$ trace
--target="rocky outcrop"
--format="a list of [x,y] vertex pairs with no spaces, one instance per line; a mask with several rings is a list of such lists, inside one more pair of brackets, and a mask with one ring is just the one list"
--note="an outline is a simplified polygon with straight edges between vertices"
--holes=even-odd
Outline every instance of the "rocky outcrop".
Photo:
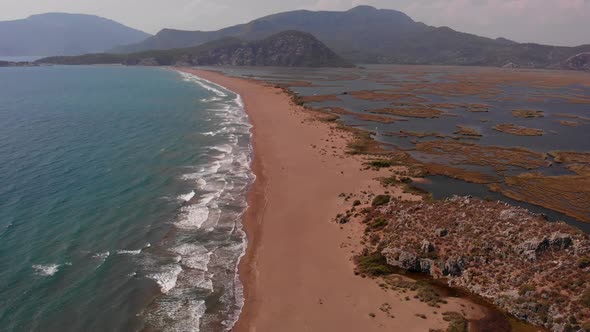
[[276,66],[299,67],[351,67],[352,65],[342,59],[310,34],[294,31],[286,31],[263,40],[249,43],[230,44],[225,46],[214,48],[208,51],[188,56],[188,61],[195,65],[221,65],[244,66]]
[[421,246],[421,250],[423,254],[427,254],[435,251],[435,247],[434,244],[427,240],[423,240]]
[[502,66],[502,68],[506,68],[511,69],[518,68],[518,65],[514,64],[516,63],[510,62]]
[[419,258],[416,254],[396,248],[386,248],[380,253],[386,258],[387,264],[407,270],[413,272],[417,272],[426,273],[430,274],[433,266],[434,265],[432,260]]
[[445,276],[450,276],[457,277],[461,275],[465,269],[466,265],[465,257],[451,257],[445,260],[441,265],[442,275]]
[[545,251],[549,249],[556,249],[556,250],[569,248],[573,242],[571,236],[567,234],[559,233],[553,233],[550,237],[536,238],[526,240],[515,248],[515,252],[520,255],[524,257],[528,260],[532,261],[536,260],[538,254],[541,254]]
[[120,54],[95,54],[72,57],[52,57],[38,60],[39,63],[66,64],[102,64],[113,63],[129,65],[146,65],[153,66],[157,65],[176,66],[269,66],[292,67],[354,67],[353,65],[340,57],[313,36],[309,34],[296,31],[285,31],[258,41],[245,42],[236,38],[229,37],[204,44],[193,48],[152,51],[124,55]]
[[448,235],[448,230],[443,228],[439,228],[435,230],[435,233],[437,237],[444,237]]
[[569,58],[565,61],[565,66],[570,69],[590,71],[590,52],[586,52],[584,53],[580,53],[573,56]]
[[151,57],[147,57],[149,58],[143,58],[138,61],[137,65],[144,66],[158,66],[158,62],[155,58]]
[[405,202],[393,200],[382,206],[365,209],[362,221],[368,225],[374,220],[388,220],[387,225],[380,229],[367,228],[367,238],[378,238],[378,242],[365,241],[366,252],[379,252],[384,258],[388,265],[414,272],[426,273],[435,278],[445,280],[450,286],[463,288],[488,299],[503,309],[519,318],[554,331],[590,331],[590,238],[578,229],[563,223],[548,222],[545,217],[501,202],[489,202],[470,197],[455,197],[444,201],[426,202]]

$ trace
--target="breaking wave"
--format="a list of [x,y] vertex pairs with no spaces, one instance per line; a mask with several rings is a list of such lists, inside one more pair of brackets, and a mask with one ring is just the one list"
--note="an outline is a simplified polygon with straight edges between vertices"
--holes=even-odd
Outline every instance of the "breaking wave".
[[35,271],[37,275],[44,276],[52,276],[59,271],[60,264],[37,264],[32,266],[32,267]]
[[[179,178],[193,188],[189,193],[179,193],[178,199],[184,202],[175,220],[173,235],[156,251],[144,255],[144,275],[156,282],[162,293],[144,313],[146,323],[153,329],[167,331],[193,331],[218,329],[220,325],[229,330],[236,321],[244,302],[242,287],[237,274],[238,262],[244,254],[247,241],[241,225],[241,217],[247,207],[246,198],[247,189],[254,179],[250,166],[252,152],[250,126],[240,96],[220,86],[191,74],[180,72],[182,79],[206,90],[211,95],[200,100],[208,103],[205,117],[211,119],[209,128],[201,134],[214,143],[201,151],[208,161],[204,166],[191,169]],[[207,308],[205,298],[217,297],[216,308]]]

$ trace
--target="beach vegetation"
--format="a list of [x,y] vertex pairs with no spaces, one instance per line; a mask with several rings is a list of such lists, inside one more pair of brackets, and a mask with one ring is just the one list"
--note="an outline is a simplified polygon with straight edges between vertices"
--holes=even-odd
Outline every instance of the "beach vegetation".
[[586,256],[581,256],[583,257],[579,257],[577,261],[577,264],[579,268],[583,269],[589,266],[590,266],[590,257]]
[[395,185],[400,183],[400,182],[395,175],[389,177],[383,178],[380,179],[381,184],[386,187],[389,186]]
[[396,287],[407,288],[416,292],[415,298],[422,302],[426,303],[432,307],[436,307],[440,303],[447,303],[436,290],[432,284],[427,280],[420,280],[415,282],[400,282],[396,283]]
[[449,325],[446,331],[449,332],[467,332],[468,330],[468,323],[464,316],[461,314],[457,312],[447,312],[443,313],[443,319],[448,322],[449,322]]
[[393,273],[393,267],[387,264],[387,259],[379,252],[375,252],[364,255],[360,255],[355,257],[355,261],[357,265],[357,272],[362,275],[377,276],[387,275]]
[[369,228],[374,231],[383,229],[388,223],[388,221],[384,218],[376,218],[369,224]]
[[587,308],[590,308],[590,289],[586,289],[582,294],[581,299],[581,304]]
[[389,195],[378,195],[373,199],[372,204],[372,206],[381,206],[386,204],[390,202],[391,198],[391,196]]
[[371,161],[368,163],[371,167],[379,169],[382,168],[387,168],[395,165],[396,164],[393,160],[389,160],[382,159],[378,160],[375,160]]

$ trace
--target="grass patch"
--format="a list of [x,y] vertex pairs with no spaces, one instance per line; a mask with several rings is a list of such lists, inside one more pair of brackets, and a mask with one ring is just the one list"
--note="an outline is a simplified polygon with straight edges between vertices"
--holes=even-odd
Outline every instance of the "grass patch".
[[396,185],[400,183],[395,175],[390,177],[380,179],[381,184],[386,187]]
[[410,289],[416,291],[416,298],[425,303],[435,308],[439,303],[445,303],[445,302],[440,295],[431,284],[426,281],[421,280],[416,282],[410,286]]
[[393,267],[387,264],[386,258],[379,252],[375,252],[370,254],[364,255],[360,255],[355,257],[355,261],[357,265],[357,274],[361,274],[373,276],[378,276],[387,275],[393,273]]
[[529,292],[531,292],[535,291],[535,287],[533,285],[529,284],[524,284],[522,285],[521,285],[518,292],[520,296],[522,296]]
[[379,195],[375,197],[372,202],[372,206],[379,206],[384,205],[390,202],[391,198],[391,196],[389,195]]
[[449,323],[449,325],[446,331],[449,332],[467,332],[468,330],[468,323],[466,319],[460,313],[454,312],[447,312],[443,313],[443,320],[450,322]]
[[368,227],[372,230],[374,231],[383,229],[388,223],[388,221],[384,218],[376,218],[370,223]]
[[590,289],[588,289],[582,294],[581,298],[581,302],[585,307],[590,308]]
[[396,165],[396,163],[395,162],[391,160],[386,160],[383,159],[379,160],[374,160],[369,162],[368,165],[374,168],[378,168],[376,169],[383,168],[387,168]]
[[354,134],[354,140],[347,145],[349,149],[348,153],[354,155],[365,154],[369,154],[370,146],[375,143],[369,132],[360,131],[356,131]]
[[590,257],[586,256],[583,256],[578,258],[577,263],[578,267],[583,269],[589,266],[590,266]]

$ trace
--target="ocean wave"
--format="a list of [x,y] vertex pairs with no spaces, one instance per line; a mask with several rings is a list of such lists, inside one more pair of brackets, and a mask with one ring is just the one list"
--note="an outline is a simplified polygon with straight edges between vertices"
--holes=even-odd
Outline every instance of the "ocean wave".
[[228,95],[227,94],[218,89],[214,87],[215,84],[205,79],[203,79],[195,75],[190,74],[185,72],[180,72],[180,73],[184,80],[190,82],[198,84],[200,86],[205,89],[214,93],[219,97],[225,97]]
[[[210,210],[209,204],[220,196],[221,192],[219,191],[215,192],[206,194],[201,198],[197,204],[188,205],[182,208],[181,218],[174,224],[181,228],[199,229],[208,219]],[[216,205],[212,206],[216,208]]]
[[117,250],[116,253],[120,255],[137,255],[141,253],[142,249],[137,249],[139,250]]
[[[218,96],[220,100],[212,101],[205,110],[213,122],[207,124],[207,131],[200,135],[215,137],[209,140],[213,142],[208,148],[204,149],[201,158],[207,158],[209,164],[181,176],[181,180],[197,182],[198,188],[190,204],[183,205],[174,224],[176,226],[175,237],[166,245],[167,253],[160,259],[163,269],[150,267],[151,276],[158,276],[161,289],[167,289],[166,293],[156,300],[157,307],[146,314],[149,324],[164,331],[196,330],[202,322],[203,329],[210,328],[209,324],[213,321],[221,321],[228,331],[232,328],[239,315],[244,303],[243,290],[238,274],[238,264],[245,252],[247,241],[241,226],[240,219],[247,206],[246,199],[246,188],[255,178],[251,171],[252,148],[251,141],[251,125],[245,112],[243,101],[239,95],[209,81],[186,76],[188,80],[225,93],[225,97]],[[206,295],[188,296],[197,289],[211,291],[217,286],[222,305],[214,310],[206,313],[204,299]],[[178,256],[176,264],[170,264],[170,254]],[[178,267],[172,271],[172,266]],[[195,313],[194,310],[203,310]]]
[[207,265],[208,265],[210,260],[211,252],[207,250],[204,246],[195,244],[182,244],[172,249],[172,251],[180,255],[182,258],[180,262],[183,266],[190,268],[204,271],[208,271]]
[[38,275],[43,276],[52,276],[59,271],[60,264],[35,264],[37,265],[32,265],[32,267]]
[[[241,251],[236,263],[234,267],[234,293],[236,304],[236,309],[230,317],[222,322],[223,325],[226,326],[226,331],[230,331],[238,320],[245,303],[244,287],[239,277],[239,263],[246,253],[246,249],[248,244],[248,240],[246,234],[243,229],[241,223],[237,223],[238,231],[242,240]],[[244,210],[249,206],[246,203],[246,207]]]
[[160,267],[160,271],[148,275],[147,277],[155,281],[159,285],[161,292],[165,294],[167,293],[176,286],[178,276],[182,270],[181,266],[176,264],[171,264]]
[[186,202],[190,201],[195,195],[195,191],[194,190],[189,193],[181,195],[178,196],[179,199]]
[[203,136],[211,136],[213,137],[219,135],[219,134],[230,133],[234,130],[233,129],[229,127],[222,127],[221,129],[213,131],[202,133]]
[[187,298],[187,299],[172,301],[167,301],[163,303],[159,303],[157,311],[148,314],[148,322],[154,330],[181,332],[199,332],[201,320],[206,311],[205,301]]
[[234,148],[231,145],[227,144],[223,144],[221,145],[213,146],[209,147],[210,150],[214,150],[225,153],[227,154],[232,152]]
[[105,251],[107,252],[97,253],[93,254],[92,257],[93,258],[99,259],[104,261],[105,260],[110,256],[110,252],[109,251]]

